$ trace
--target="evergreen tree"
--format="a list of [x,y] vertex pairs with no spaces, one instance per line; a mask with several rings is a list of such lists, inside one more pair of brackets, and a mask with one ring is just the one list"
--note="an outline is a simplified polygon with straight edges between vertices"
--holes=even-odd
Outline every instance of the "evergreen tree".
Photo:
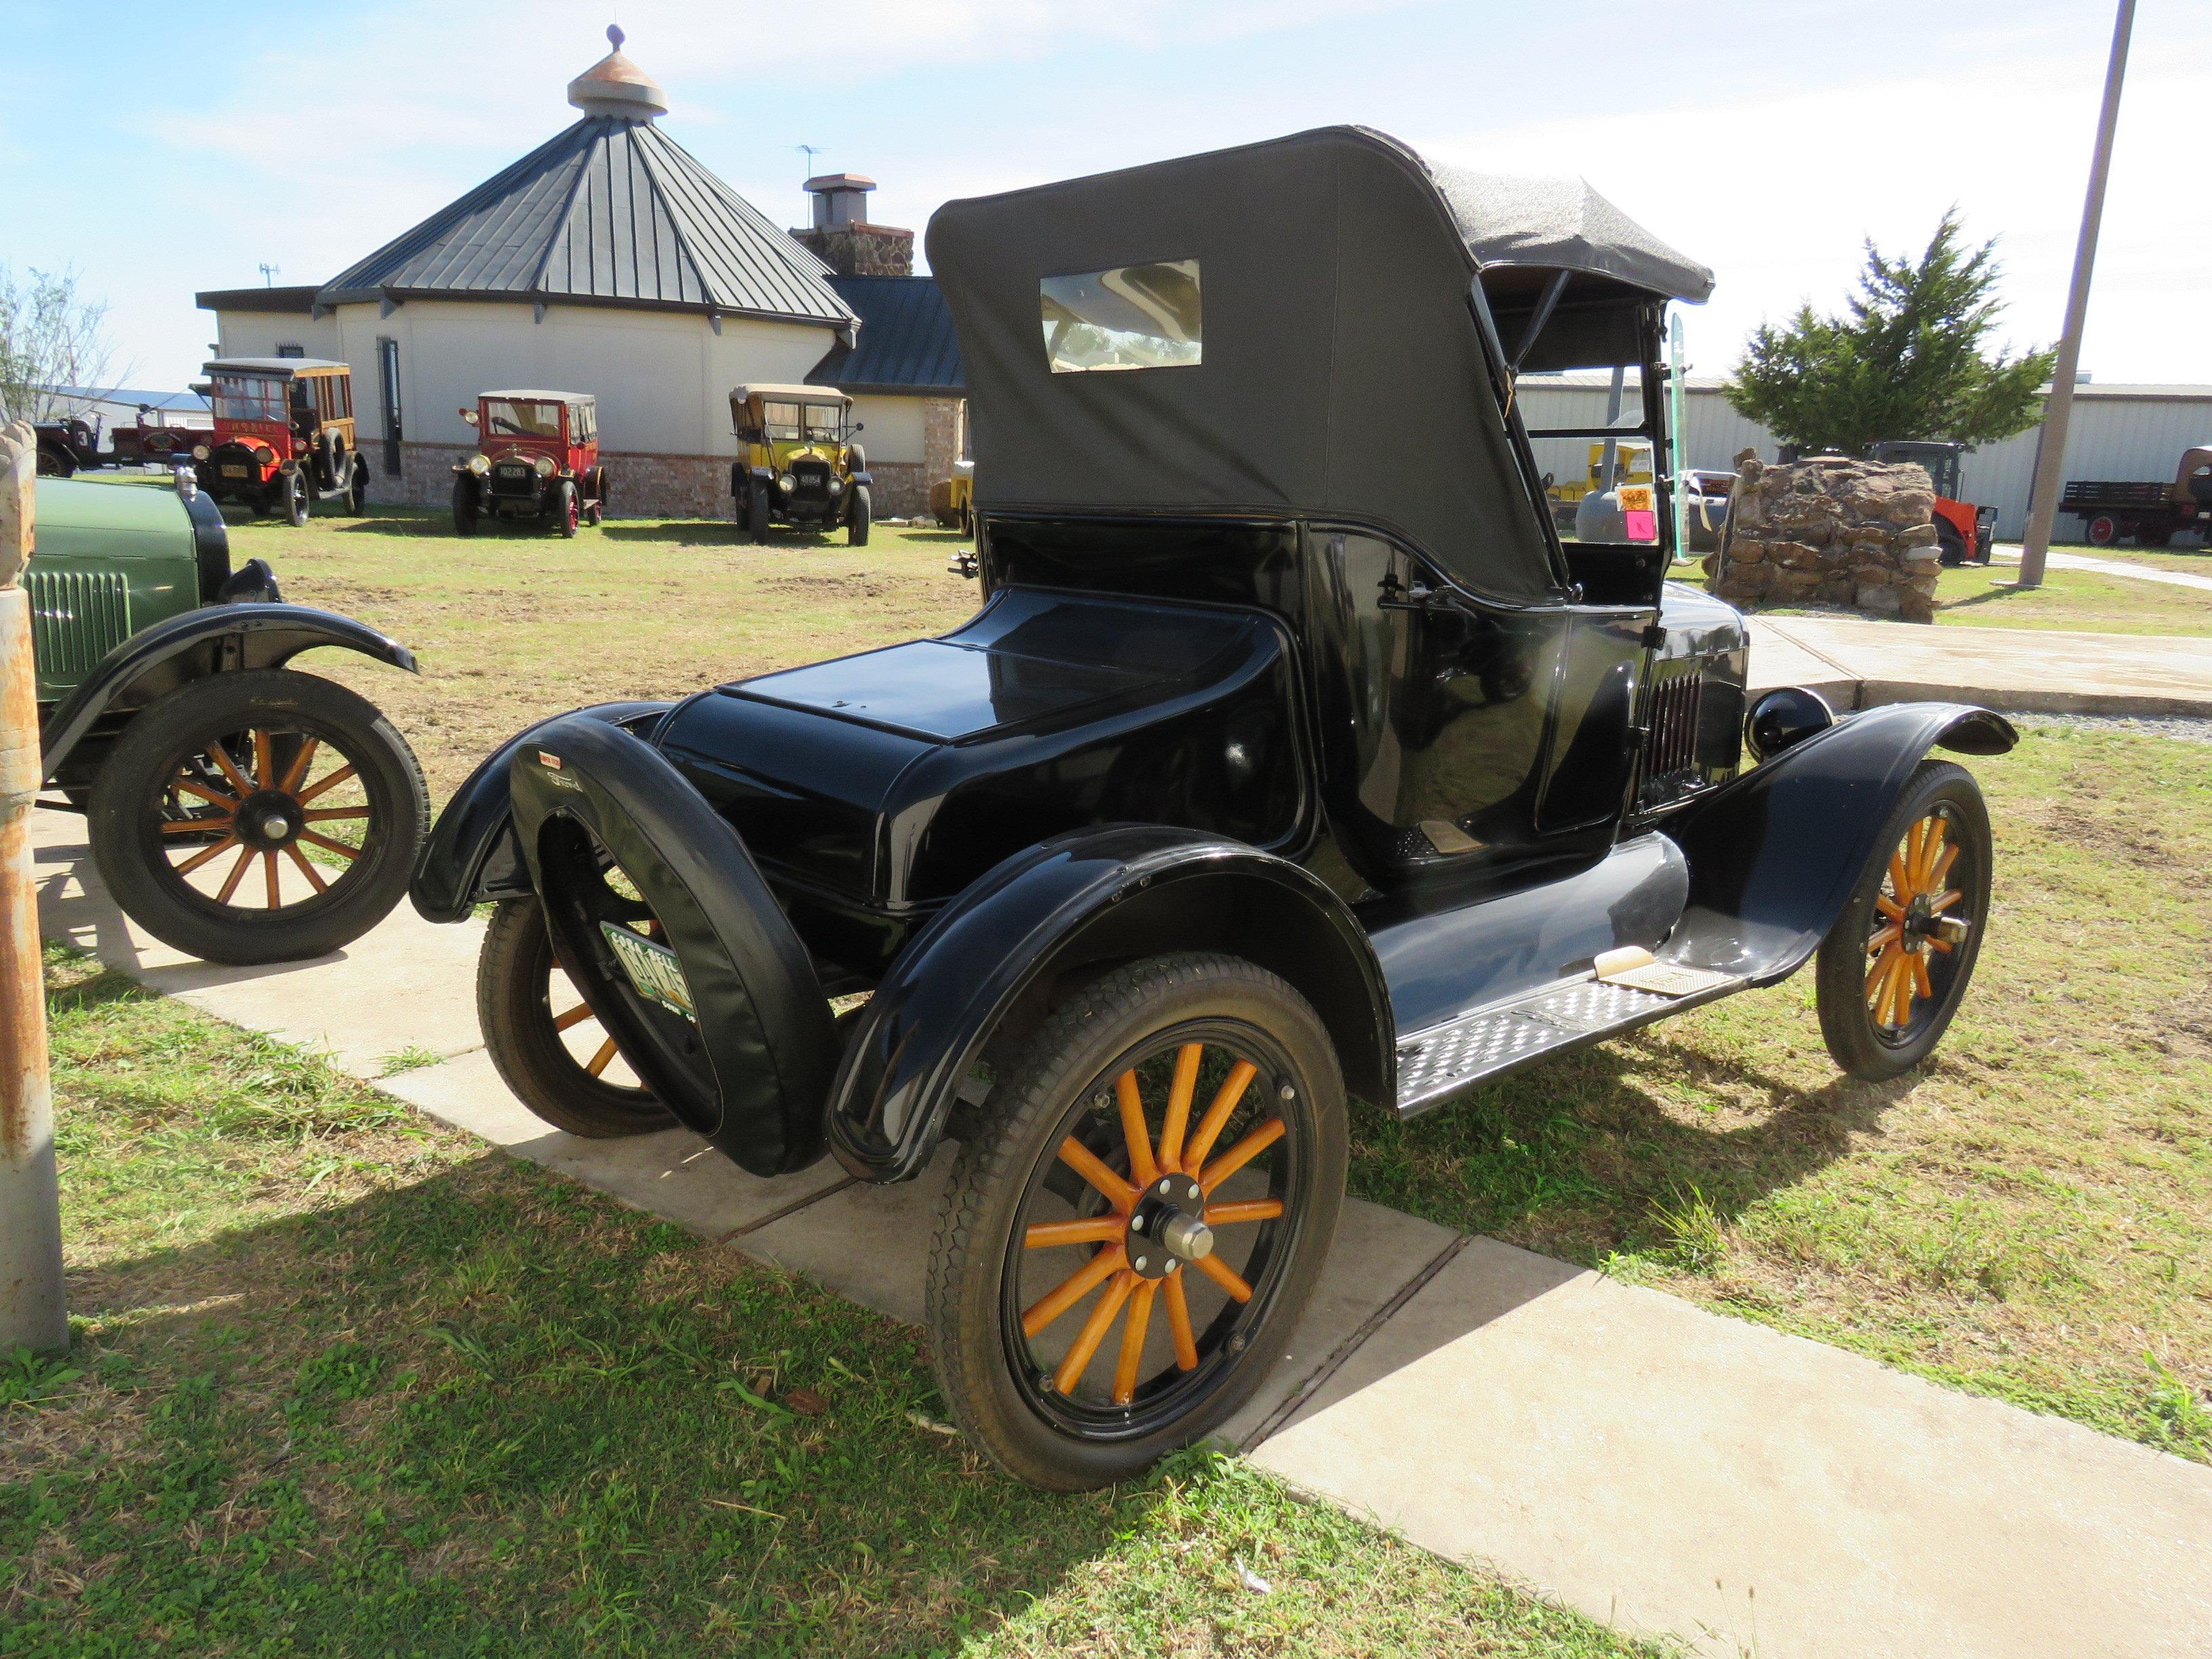
[[1955,207],[1945,214],[1934,237],[1917,261],[1886,256],[1869,240],[1857,291],[1842,315],[1820,315],[1803,304],[1785,329],[1763,324],[1752,335],[1726,393],[1732,406],[1802,450],[1830,449],[1856,455],[1881,440],[1945,440],[1976,446],[2013,435],[2034,425],[2042,415],[2039,389],[2049,380],[2056,353],[2037,350],[2016,356],[1984,350],[2001,314],[1994,241],[1967,246]]

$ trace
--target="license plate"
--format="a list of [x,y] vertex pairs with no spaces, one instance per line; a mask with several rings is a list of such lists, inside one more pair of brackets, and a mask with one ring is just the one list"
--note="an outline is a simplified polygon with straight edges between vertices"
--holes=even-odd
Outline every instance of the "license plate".
[[677,954],[667,947],[612,922],[602,921],[602,931],[618,961],[638,994],[681,1017],[696,1021],[696,1009]]
[[244,465],[226,465],[220,468],[222,475],[226,477],[244,477],[249,475],[249,468]]

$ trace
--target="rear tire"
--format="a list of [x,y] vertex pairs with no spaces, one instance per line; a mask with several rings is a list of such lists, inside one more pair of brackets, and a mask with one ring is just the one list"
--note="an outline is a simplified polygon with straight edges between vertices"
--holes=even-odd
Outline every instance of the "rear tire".
[[356,453],[351,458],[344,510],[350,516],[362,516],[365,510],[368,476],[367,465]]
[[848,546],[860,547],[867,545],[872,521],[872,505],[871,492],[866,485],[854,486],[848,510]]
[[607,1064],[597,1051],[580,1058],[563,1038],[564,1030],[582,1029],[605,1036],[587,1009],[553,1009],[550,993],[558,964],[539,903],[534,897],[502,901],[496,906],[484,938],[478,963],[477,1007],[486,1047],[502,1080],[533,1114],[556,1127],[584,1138],[609,1139],[646,1133],[676,1126],[677,1119],[648,1090],[608,1082],[590,1066]]
[[2111,514],[2096,514],[2087,520],[2086,529],[2087,538],[2092,544],[2101,547],[2112,545],[2119,540],[2124,532],[2119,521]]
[[[1923,761],[1884,824],[1869,865],[1818,952],[1815,1001],[1824,1039],[1838,1067],[1863,1081],[1885,1081],[1903,1074],[1928,1057],[1946,1032],[1971,981],[1989,915],[1993,842],[1985,804],[1972,775],[1952,762]],[[1884,996],[1885,969],[1894,954],[1905,978]],[[1936,819],[1944,828],[1931,855],[1915,861]],[[1933,924],[1940,915],[1966,924],[1962,936],[1949,937]],[[1903,911],[1901,933],[1893,910]]]
[[[1054,1491],[1085,1490],[1135,1476],[1164,1455],[1218,1428],[1253,1397],[1299,1319],[1328,1251],[1341,1205],[1348,1154],[1346,1106],[1340,1064],[1317,1015],[1291,986],[1249,962],[1226,956],[1186,954],[1142,960],[1106,975],[1062,1002],[1002,1072],[955,1160],[931,1253],[926,1302],[936,1375],[953,1419],[995,1463],[1019,1480]],[[1149,1243],[1190,1216],[1222,1229],[1218,1249],[1188,1255]],[[1110,1199],[1060,1152],[1073,1139],[1122,1190]],[[1235,1196],[1194,1195],[1194,1176],[1235,1171]],[[1037,1225],[1073,1234],[1034,1249]],[[1151,1209],[1170,1190],[1188,1210]]]

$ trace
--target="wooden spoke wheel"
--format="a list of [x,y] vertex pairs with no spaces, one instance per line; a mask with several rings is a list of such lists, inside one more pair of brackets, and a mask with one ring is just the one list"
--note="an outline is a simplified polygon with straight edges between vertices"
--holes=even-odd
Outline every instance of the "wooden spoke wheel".
[[[538,902],[532,898],[502,901],[495,909],[479,957],[477,992],[480,1023],[489,1054],[502,1079],[532,1112],[556,1127],[587,1138],[613,1138],[671,1127],[677,1121],[641,1081],[556,953]],[[633,902],[634,926],[648,937],[658,936],[659,925]]]
[[1888,820],[1869,869],[1820,950],[1816,993],[1824,1036],[1837,1062],[1853,1075],[1875,1079],[1899,1075],[1930,1053],[1956,1011],[1978,957],[1990,890],[1991,841],[1985,807],[1970,773],[1949,763],[1924,762]]
[[300,959],[340,949],[383,918],[403,894],[428,821],[427,791],[407,744],[371,705],[337,684],[285,669],[226,673],[190,684],[140,714],[127,728],[96,776],[88,812],[94,854],[109,888],[131,917],[169,944],[210,961],[240,963]]
[[1136,963],[1101,979],[1055,1012],[1000,1080],[955,1164],[933,1256],[928,1301],[939,1384],[958,1423],[1008,1472],[1040,1486],[1073,1491],[1125,1478],[1218,1425],[1253,1395],[1304,1305],[1334,1230],[1346,1164],[1342,1080],[1324,1030],[1304,1000],[1277,977],[1236,958],[1187,955]]

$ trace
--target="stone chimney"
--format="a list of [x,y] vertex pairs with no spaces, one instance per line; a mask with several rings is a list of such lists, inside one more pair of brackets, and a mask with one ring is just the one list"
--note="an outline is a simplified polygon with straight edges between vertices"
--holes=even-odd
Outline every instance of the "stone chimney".
[[868,222],[866,198],[876,186],[876,180],[860,174],[838,173],[810,178],[803,186],[812,198],[812,223],[807,228],[793,229],[790,234],[826,262],[837,274],[849,276],[910,276],[913,271],[913,231]]

